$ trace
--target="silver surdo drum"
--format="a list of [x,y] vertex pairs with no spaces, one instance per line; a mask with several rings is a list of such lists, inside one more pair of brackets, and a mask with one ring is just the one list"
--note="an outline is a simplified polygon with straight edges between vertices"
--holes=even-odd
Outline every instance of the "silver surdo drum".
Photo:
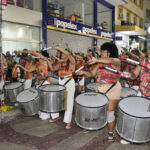
[[130,96],[137,96],[137,91],[131,88],[125,87],[126,88],[122,88],[120,98],[124,98]]
[[39,95],[40,99],[39,102],[39,106],[40,110],[47,112],[56,112],[61,111],[65,109],[65,90],[66,90],[65,86],[61,85],[49,84],[45,85],[44,85],[40,87],[39,86],[38,92],[39,90]]
[[36,89],[32,88],[28,89],[27,89],[23,91],[20,93],[19,94],[17,97],[17,101],[19,104],[19,106],[22,112],[25,116],[32,116],[38,113],[39,109],[39,100],[38,91]]
[[13,82],[15,83],[12,83],[5,85],[4,89],[4,93],[6,101],[12,103],[16,103],[16,98],[18,94],[24,90],[24,87],[22,83],[18,82]]
[[82,128],[90,130],[96,130],[101,128],[105,126],[106,125],[107,111],[108,100],[106,96],[103,94],[98,93],[94,92],[86,92],[88,93],[83,93],[77,96],[75,102],[75,120],[78,126],[80,126]]
[[136,97],[129,97],[125,98],[119,102],[118,118],[117,121],[116,129],[119,135],[123,138],[134,143],[143,143],[149,141],[150,141],[150,100],[143,97],[138,97],[134,96]]
[[97,84],[98,83],[90,83],[86,85],[86,92],[97,92],[98,91]]

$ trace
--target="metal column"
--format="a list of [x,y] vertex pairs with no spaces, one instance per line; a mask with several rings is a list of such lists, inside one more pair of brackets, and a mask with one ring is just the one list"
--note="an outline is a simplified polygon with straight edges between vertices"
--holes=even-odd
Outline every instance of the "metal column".
[[[97,0],[94,0],[94,8],[93,6],[94,12],[94,19],[93,20],[94,28],[97,29]],[[97,44],[97,38],[93,38],[93,46],[96,46]],[[95,48],[94,49],[95,51]]]
[[45,45],[47,48],[47,0],[42,0],[42,37]]
[[0,5],[0,53],[2,53],[2,0],[1,0]]

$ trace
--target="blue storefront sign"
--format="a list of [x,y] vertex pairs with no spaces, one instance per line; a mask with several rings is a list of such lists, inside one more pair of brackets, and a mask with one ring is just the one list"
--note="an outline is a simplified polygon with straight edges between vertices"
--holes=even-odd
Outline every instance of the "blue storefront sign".
[[90,35],[94,37],[95,36],[97,36],[97,38],[108,38],[109,40],[113,40],[114,36],[114,33],[113,32],[109,32],[104,30],[98,29],[94,29],[96,28],[87,25],[75,22],[72,22],[72,21],[61,18],[56,17],[52,16],[49,15],[47,19],[47,22],[44,23],[48,26],[50,26],[48,25],[52,26],[62,29],[68,29],[66,30],[76,31],[76,33],[79,32],[77,33],[81,33],[88,36]]

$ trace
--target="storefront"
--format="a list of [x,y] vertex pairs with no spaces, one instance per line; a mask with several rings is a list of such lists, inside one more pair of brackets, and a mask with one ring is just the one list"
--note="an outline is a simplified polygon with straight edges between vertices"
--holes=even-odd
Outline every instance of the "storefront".
[[41,48],[41,37],[42,13],[13,5],[11,5],[7,4],[2,11],[2,15],[1,34],[1,39],[2,51],[5,55],[8,50],[12,55],[15,50],[22,50],[26,48],[28,49],[35,50],[40,50]]
[[26,25],[14,23],[8,22],[3,22],[2,25],[2,30],[1,28],[2,34],[2,45],[3,53],[7,53],[5,52],[10,51],[11,53],[15,50],[21,50],[27,48],[25,49],[38,50],[40,49],[40,29],[39,27]]
[[[65,1],[62,0],[61,3],[65,5],[61,6],[63,5],[60,5],[61,10],[63,6],[63,8],[65,13],[64,14],[59,10],[59,14],[49,13],[51,9],[57,9],[57,3],[53,4],[55,6],[50,6],[53,5],[49,3],[45,0],[43,0],[43,38],[48,47],[54,42],[64,47],[66,45],[63,43],[68,43],[71,49],[78,52],[86,52],[88,47],[93,47],[91,46],[97,45],[101,46],[104,42],[110,42],[114,40],[114,6],[102,0],[88,1],[82,1],[78,2],[76,1],[70,0],[67,6],[66,8]],[[70,19],[72,13],[76,19],[73,22],[71,18]],[[78,15],[77,19],[76,17],[77,13]],[[78,17],[81,16],[80,19]],[[68,7],[69,4],[70,7]]]

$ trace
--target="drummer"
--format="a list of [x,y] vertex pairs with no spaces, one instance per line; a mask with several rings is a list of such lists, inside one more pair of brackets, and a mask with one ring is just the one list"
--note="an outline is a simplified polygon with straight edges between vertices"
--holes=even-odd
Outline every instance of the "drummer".
[[[75,86],[75,82],[73,78],[74,77],[62,78],[65,76],[72,74],[75,70],[75,60],[69,48],[65,49],[63,49],[54,45],[53,44],[52,48],[61,52],[60,59],[64,61],[60,64],[57,64],[54,69],[54,66],[52,70],[53,71],[54,71],[58,70],[59,82],[60,85],[64,85],[66,87],[67,93],[67,104],[64,116],[64,121],[66,124],[66,129],[70,129],[72,126],[72,116],[74,100]],[[60,119],[60,117],[59,113],[51,113],[52,117],[52,119],[50,119],[50,122],[54,122],[59,119]],[[51,63],[50,63],[47,58],[47,61],[49,65],[50,69],[52,67]]]
[[[19,51],[19,53],[25,53],[30,54],[37,57],[37,62],[36,60],[35,64],[32,64],[30,69],[29,67],[28,69],[24,67],[21,68],[23,69],[27,72],[30,73],[35,71],[37,74],[38,81],[38,85],[36,86],[37,88],[41,85],[48,84],[50,84],[50,78],[48,72],[48,66],[47,61],[43,60],[46,58],[40,53],[35,51],[28,50],[24,51]],[[40,112],[39,115],[39,117],[43,120],[49,119],[50,118],[50,114],[45,112]]]
[[[139,76],[140,80],[139,90],[137,95],[140,96],[142,96],[150,98],[150,47],[148,47],[147,53],[147,57],[142,60],[140,64],[143,66],[137,66],[134,71],[135,72],[128,73],[128,75],[126,75],[126,77],[131,79],[134,80]],[[144,66],[146,67],[141,67]]]
[[[80,55],[81,54],[78,53],[74,54],[76,63],[76,71],[78,69],[85,64],[85,63],[83,59]],[[85,78],[84,76],[79,76],[81,77],[76,76],[77,78],[77,82],[79,85],[78,90],[78,94],[82,92],[80,91],[82,91],[84,86]]]
[[[24,82],[24,89],[26,89],[31,88],[32,82],[32,77],[33,75],[32,74],[33,70],[32,72],[33,61],[31,56],[27,56],[25,63],[25,66],[23,66],[19,64],[15,65],[15,68],[19,67],[24,70],[23,76]],[[28,70],[30,70],[31,68],[31,72],[28,72]]]
[[4,101],[3,89],[4,83],[5,85],[6,74],[7,66],[7,62],[4,55],[1,53],[0,56],[0,107]]
[[[108,135],[108,140],[113,140],[114,138],[113,129],[114,131],[115,123],[115,115],[114,113],[116,109],[116,107],[120,98],[121,89],[121,85],[119,81],[119,75],[105,69],[101,68],[101,64],[104,64],[102,65],[107,66],[117,70],[120,70],[120,59],[118,59],[118,50],[115,44],[111,43],[104,43],[101,47],[101,58],[97,59],[93,57],[89,62],[91,64],[97,64],[90,72],[80,71],[79,75],[80,74],[83,74],[88,77],[92,77],[90,76],[96,77],[96,81],[98,86],[98,91],[105,94],[105,93],[109,100],[107,116],[107,123],[109,132]],[[105,92],[108,91],[107,93]]]
[[[135,49],[130,52],[126,50],[128,49],[123,48],[124,52],[126,56],[124,57],[128,57],[133,60],[138,61],[140,60],[140,53],[138,49]],[[131,81],[127,81],[125,85],[125,87],[129,87],[137,91],[138,91],[140,82],[139,75],[135,80]],[[135,70],[136,66],[137,65],[126,63],[126,68],[124,69],[128,72],[133,72]]]

